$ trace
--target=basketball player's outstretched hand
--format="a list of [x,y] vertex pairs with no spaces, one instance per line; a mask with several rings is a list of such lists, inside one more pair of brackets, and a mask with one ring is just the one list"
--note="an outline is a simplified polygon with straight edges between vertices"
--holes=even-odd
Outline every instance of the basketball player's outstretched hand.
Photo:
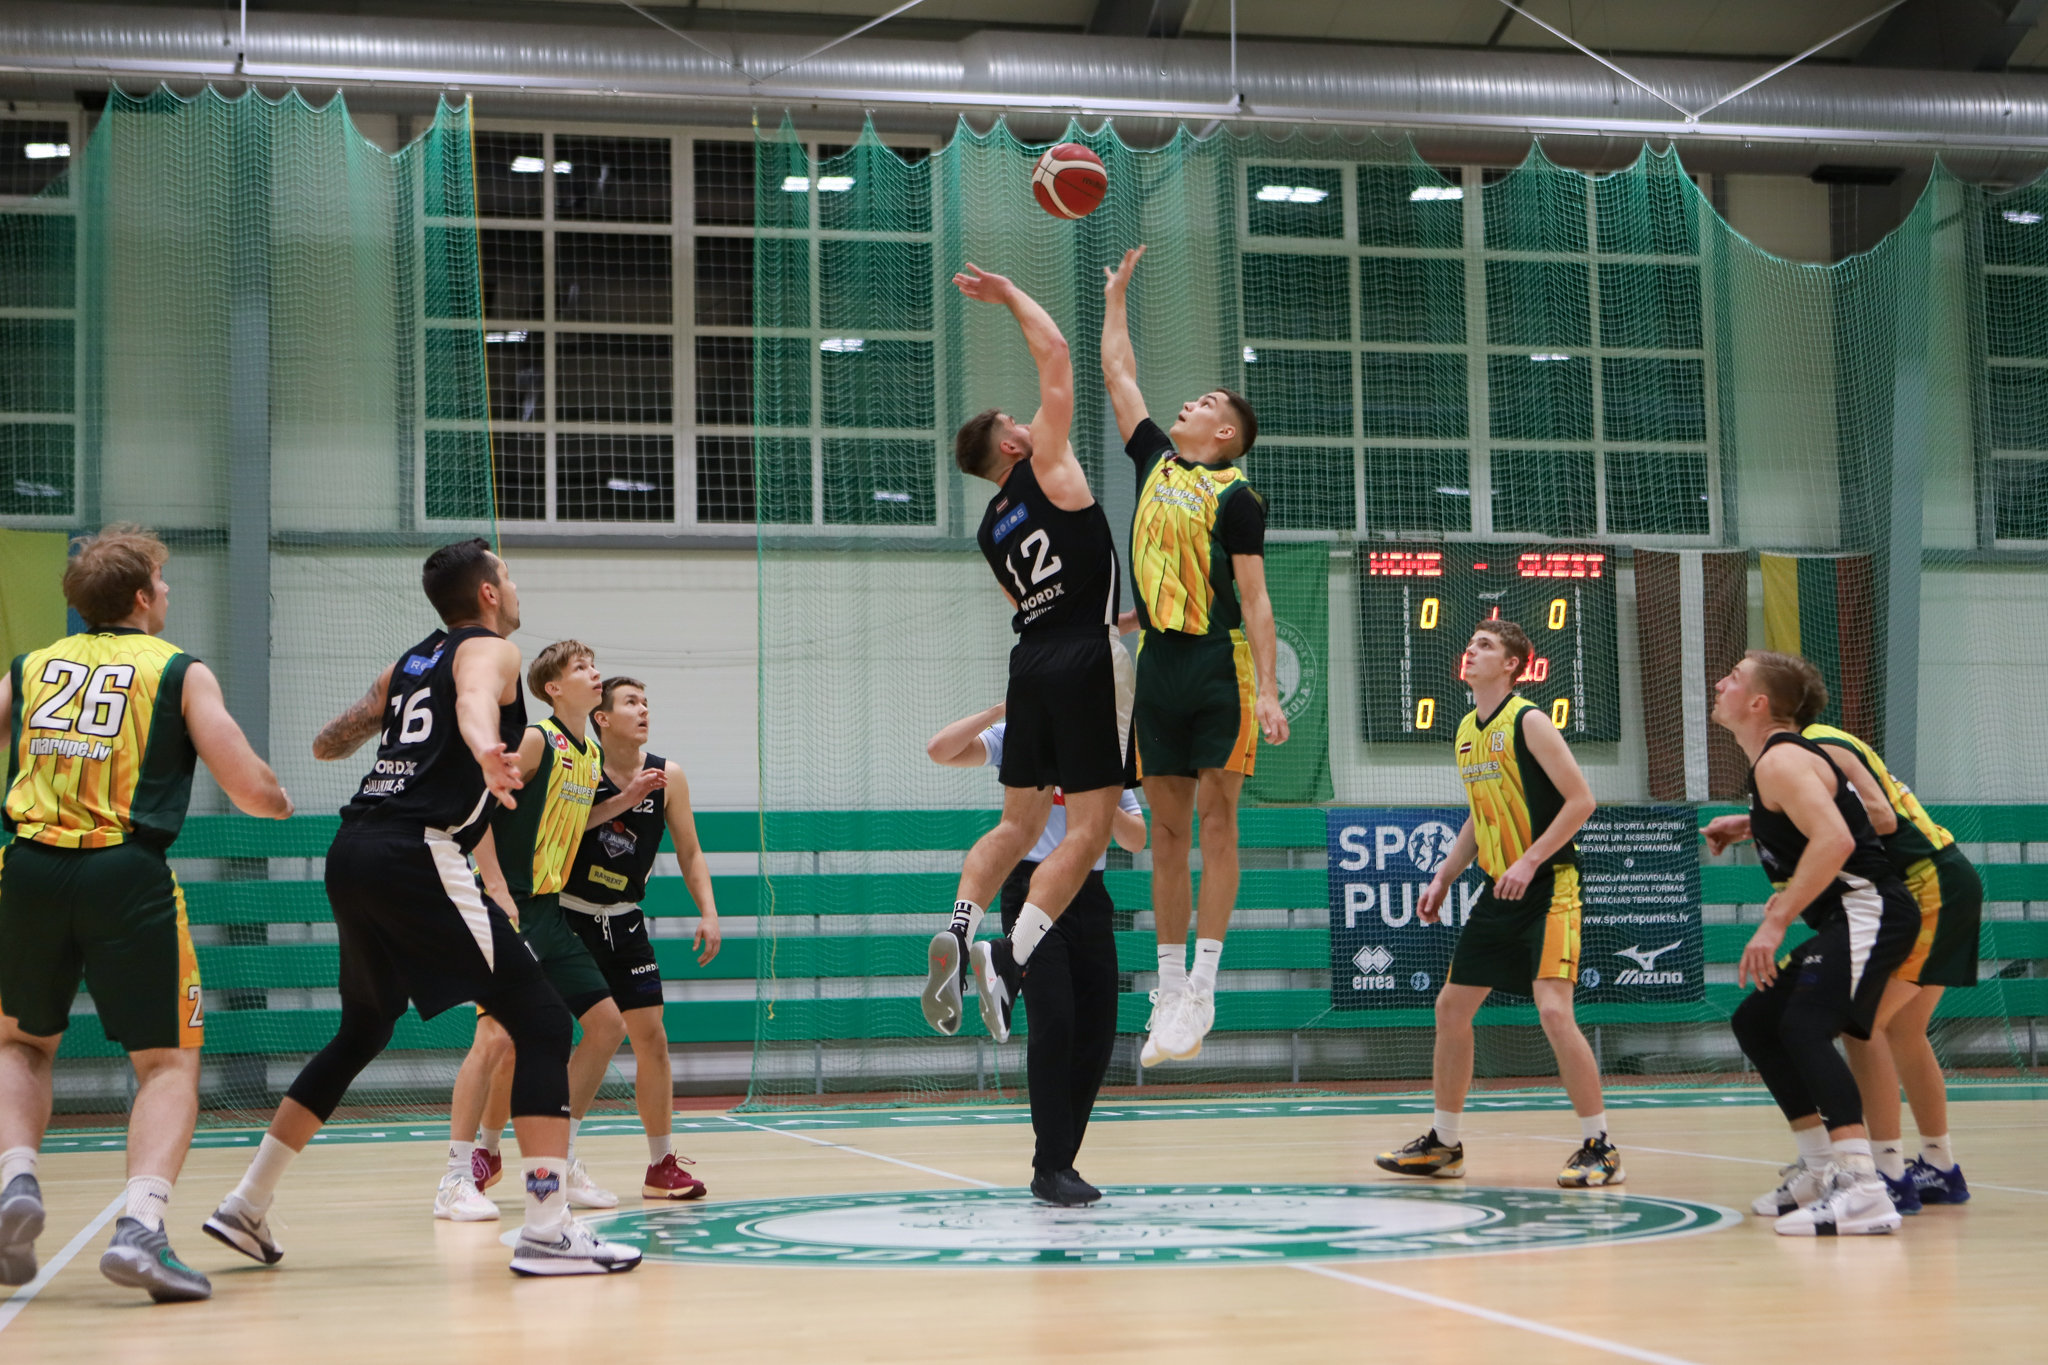
[[1712,820],[1703,832],[1710,853],[1719,854],[1735,843],[1747,841],[1751,836],[1749,816],[1745,815],[1724,815]]
[[516,801],[510,794],[523,785],[517,751],[511,750],[501,741],[491,746],[477,756],[489,793],[507,809],[516,809]]
[[1127,287],[1135,267],[1147,248],[1142,244],[1125,252],[1121,262],[1117,267],[1103,267],[1106,279],[1105,295],[1114,297]]
[[665,788],[666,784],[665,768],[642,768],[633,778],[623,793],[629,800],[629,806],[636,805],[652,791]]
[[963,294],[971,300],[1003,304],[1013,286],[1007,277],[985,270],[969,261],[964,271],[955,275],[953,281]]

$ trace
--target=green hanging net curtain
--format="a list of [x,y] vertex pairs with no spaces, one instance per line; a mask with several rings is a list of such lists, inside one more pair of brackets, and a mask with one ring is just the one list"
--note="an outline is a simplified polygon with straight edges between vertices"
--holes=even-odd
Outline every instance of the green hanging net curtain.
[[[1604,810],[1587,839],[1589,885],[1580,1014],[1610,1076],[1695,1083],[1746,1071],[1725,1022],[1738,996],[1732,965],[1770,893],[1750,851],[1707,859],[1690,828],[1746,792],[1742,754],[1705,720],[1713,683],[1750,646],[1802,651],[1822,666],[1834,698],[1827,719],[1871,740],[1986,868],[1985,983],[1951,993],[1934,1032],[1948,1066],[1992,1072],[2032,1066],[2040,869],[2024,866],[2040,789],[2001,757],[2042,739],[2037,683],[2000,670],[2016,605],[2037,601],[2048,475],[2048,191],[1985,191],[1936,170],[1911,215],[1877,249],[1830,266],[1793,264],[1731,230],[1673,153],[1597,178],[1556,166],[1537,148],[1514,170],[1425,165],[1406,142],[1338,135],[1179,135],[1153,151],[1071,125],[1108,168],[1108,199],[1078,223],[1043,213],[1028,190],[1038,145],[998,124],[927,152],[868,130],[851,146],[816,141],[789,122],[756,142],[752,451],[759,511],[760,774],[764,840],[753,1105],[1016,1099],[1023,1085],[1023,1037],[997,1048],[971,1016],[957,1039],[931,1033],[917,1004],[927,937],[943,925],[964,850],[1001,804],[994,772],[936,767],[922,747],[941,726],[1003,697],[1009,616],[971,539],[992,487],[954,470],[951,434],[977,410],[1032,411],[1036,372],[1007,311],[964,301],[948,281],[967,260],[1011,276],[1048,308],[1070,342],[1078,385],[1073,445],[1124,542],[1135,482],[1098,381],[1102,267],[1146,243],[1129,308],[1143,391],[1155,416],[1221,384],[1250,397],[1261,435],[1243,465],[1264,499],[1291,743],[1262,749],[1243,820],[1244,874],[1212,1033],[1198,1061],[1137,1067],[1154,968],[1146,860],[1111,853],[1123,996],[1110,1084],[1142,1091],[1422,1083],[1430,1073],[1430,1002],[1449,940],[1396,967],[1374,958],[1374,930],[1406,924],[1414,894],[1370,869],[1379,807],[1463,809],[1449,744],[1468,702],[1454,670],[1473,622],[1497,612],[1530,629],[1540,655],[1522,689],[1564,728]],[[1496,997],[1478,1021],[1482,1078],[1555,1074],[1530,1001]]]

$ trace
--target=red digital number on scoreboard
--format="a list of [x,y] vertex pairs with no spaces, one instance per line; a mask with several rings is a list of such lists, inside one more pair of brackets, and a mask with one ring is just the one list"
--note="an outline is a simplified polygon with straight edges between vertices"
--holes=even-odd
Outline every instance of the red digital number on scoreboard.
[[1372,551],[1369,555],[1368,576],[1441,578],[1443,574],[1443,556],[1442,552]]
[[1570,552],[1531,552],[1518,555],[1517,574],[1522,578],[1551,579],[1597,579],[1602,577],[1607,556],[1602,553]]
[[[1547,681],[1551,666],[1548,657],[1538,656],[1529,662],[1515,680],[1517,684],[1535,682],[1539,683]],[[1467,667],[1462,655],[1457,673],[1460,682],[1466,679]]]

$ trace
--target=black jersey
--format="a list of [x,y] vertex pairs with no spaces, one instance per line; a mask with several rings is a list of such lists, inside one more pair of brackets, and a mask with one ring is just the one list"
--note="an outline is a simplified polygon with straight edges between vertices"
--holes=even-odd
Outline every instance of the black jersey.
[[1099,501],[1077,512],[1058,508],[1042,490],[1029,459],[1015,464],[1001,489],[989,503],[977,535],[978,544],[1001,585],[1018,603],[1012,629],[1019,634],[1087,627],[1107,627],[1115,624],[1120,598],[1118,558],[1108,520]]
[[[629,810],[584,832],[562,895],[599,906],[638,904],[644,893],[645,882],[658,853],[665,828],[665,790],[658,787]],[[601,771],[594,803],[601,804],[620,796],[622,789]],[[648,753],[642,767],[659,770],[665,767],[666,760]]]
[[[499,638],[483,627],[467,626],[451,631],[438,630],[406,652],[393,668],[387,691],[385,720],[375,764],[341,814],[344,821],[393,822],[449,831],[465,853],[473,849],[488,827],[487,810],[490,800],[483,773],[460,734],[455,704],[454,655],[459,645],[475,637]],[[522,691],[511,705],[499,706],[499,734],[510,749],[518,746],[525,727],[526,710]]]
[[[1834,883],[1805,908],[1801,917],[1817,929],[1843,914],[1842,896],[1845,890],[1860,889],[1896,879],[1897,875],[1859,797],[1829,760],[1828,772],[1834,779],[1834,802],[1856,843]],[[1778,888],[1789,882],[1810,841],[1786,813],[1768,811],[1757,792],[1755,774],[1752,768],[1750,817],[1751,832],[1767,875]],[[1826,760],[1826,753],[1813,741],[1791,732],[1779,732],[1767,738],[1762,753],[1783,742],[1806,749]]]

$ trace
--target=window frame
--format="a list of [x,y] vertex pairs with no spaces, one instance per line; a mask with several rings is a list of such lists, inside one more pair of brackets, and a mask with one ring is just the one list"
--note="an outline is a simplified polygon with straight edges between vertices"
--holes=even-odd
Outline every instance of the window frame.
[[[85,430],[80,408],[85,398],[87,381],[81,298],[84,267],[84,243],[79,240],[78,196],[67,173],[64,196],[56,197],[46,191],[33,195],[0,195],[0,211],[10,215],[64,217],[73,223],[74,278],[69,308],[0,307],[0,320],[46,320],[72,323],[72,406],[68,412],[0,412],[0,426],[64,426],[72,430],[70,504],[63,513],[27,514],[0,514],[0,528],[15,530],[71,531],[85,518],[86,491],[82,478]],[[63,123],[69,128],[69,173],[80,167],[85,137],[85,112],[76,105],[41,105],[18,101],[1,116],[8,122]]]

